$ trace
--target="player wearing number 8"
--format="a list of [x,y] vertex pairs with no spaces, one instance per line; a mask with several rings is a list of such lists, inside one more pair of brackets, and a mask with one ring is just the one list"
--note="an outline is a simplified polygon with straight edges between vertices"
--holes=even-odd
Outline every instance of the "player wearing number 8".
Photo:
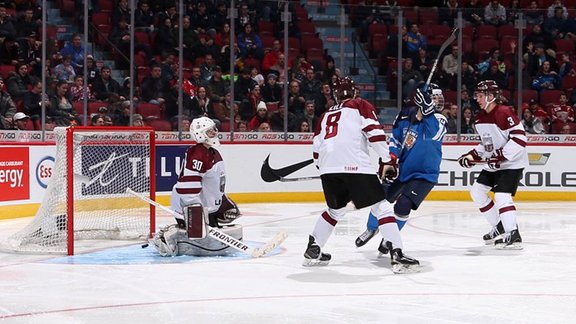
[[[492,226],[492,230],[483,237],[487,244],[493,241],[497,248],[508,249],[520,249],[522,240],[516,223],[516,209],[512,198],[516,192],[524,169],[528,164],[528,157],[526,149],[527,139],[521,122],[511,107],[500,104],[500,90],[495,81],[486,80],[478,83],[474,97],[482,109],[476,117],[475,126],[477,131],[481,136],[481,142],[472,150],[462,155],[458,160],[461,166],[469,168],[479,161],[486,161],[485,166],[471,189],[470,193],[472,198],[488,221]],[[488,196],[489,191],[494,191],[494,201]]]
[[394,216],[392,205],[385,198],[385,194],[371,161],[368,149],[369,145],[380,157],[380,167],[377,174],[381,177],[387,175],[392,178],[396,171],[396,158],[390,154],[384,130],[377,119],[374,107],[368,101],[356,97],[357,92],[353,80],[346,77],[337,80],[333,87],[337,104],[328,109],[323,115],[316,128],[313,141],[313,156],[316,167],[320,170],[323,191],[328,208],[320,216],[309,239],[307,248],[304,254],[304,266],[320,265],[328,265],[332,255],[321,251],[339,220],[346,216],[345,207],[351,200],[358,209],[370,206],[371,212],[377,217],[380,231],[390,242],[392,270],[397,273],[417,271],[419,266],[418,261],[404,255],[402,241]]

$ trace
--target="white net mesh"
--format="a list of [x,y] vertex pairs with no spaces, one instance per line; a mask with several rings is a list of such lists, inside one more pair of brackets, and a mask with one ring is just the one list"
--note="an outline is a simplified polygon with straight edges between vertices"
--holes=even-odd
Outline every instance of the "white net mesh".
[[[37,253],[64,253],[68,252],[67,227],[67,208],[73,202],[73,216],[74,240],[117,239],[121,240],[144,239],[150,234],[150,205],[126,193],[127,187],[148,197],[152,189],[150,178],[151,135],[148,131],[135,129],[111,131],[74,129],[73,136],[73,145],[70,156],[67,155],[67,128],[56,128],[56,151],[54,172],[40,207],[33,221],[23,229],[10,237],[5,244],[11,251]],[[68,201],[68,180],[71,176],[73,180],[73,201]]]

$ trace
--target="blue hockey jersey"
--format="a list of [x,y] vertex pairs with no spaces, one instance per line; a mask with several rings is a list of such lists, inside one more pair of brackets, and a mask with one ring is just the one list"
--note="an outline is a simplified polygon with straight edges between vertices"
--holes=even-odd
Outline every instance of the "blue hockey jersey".
[[397,116],[393,126],[392,135],[390,142],[390,152],[395,154],[398,158],[399,166],[399,181],[406,182],[415,179],[420,179],[433,183],[437,183],[439,175],[441,159],[442,159],[442,142],[443,138],[446,133],[446,126],[447,120],[442,114],[437,113],[426,116],[420,121],[416,120],[417,107],[409,107],[403,109]]

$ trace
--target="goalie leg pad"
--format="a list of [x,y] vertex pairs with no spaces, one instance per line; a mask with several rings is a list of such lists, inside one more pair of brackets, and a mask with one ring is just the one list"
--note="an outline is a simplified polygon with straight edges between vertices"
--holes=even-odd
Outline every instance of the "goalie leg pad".
[[178,238],[184,236],[184,230],[178,228],[177,225],[171,225],[162,229],[156,234],[152,240],[153,244],[160,254],[162,256],[174,256],[178,255]]
[[204,218],[204,212],[203,208],[201,204],[192,204],[184,207],[185,215],[187,222],[186,230],[188,238],[193,239],[201,239],[206,237],[206,226]]

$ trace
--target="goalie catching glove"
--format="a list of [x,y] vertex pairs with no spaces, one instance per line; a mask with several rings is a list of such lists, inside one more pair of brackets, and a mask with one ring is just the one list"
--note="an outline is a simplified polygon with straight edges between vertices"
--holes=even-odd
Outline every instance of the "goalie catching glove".
[[480,161],[482,160],[480,156],[477,151],[474,149],[464,154],[460,157],[458,159],[459,164],[463,167],[468,168],[470,168],[475,165],[475,161]]
[[383,180],[387,182],[391,182],[395,180],[397,178],[398,174],[398,164],[396,155],[392,153],[390,153],[390,160],[387,162],[382,162],[382,158],[379,159],[379,165],[378,176]]
[[228,224],[232,222],[241,216],[239,209],[235,202],[232,201],[227,195],[223,194],[222,197],[222,201],[218,210],[215,212],[209,214],[209,225],[213,227],[218,227],[220,223],[223,224]]

